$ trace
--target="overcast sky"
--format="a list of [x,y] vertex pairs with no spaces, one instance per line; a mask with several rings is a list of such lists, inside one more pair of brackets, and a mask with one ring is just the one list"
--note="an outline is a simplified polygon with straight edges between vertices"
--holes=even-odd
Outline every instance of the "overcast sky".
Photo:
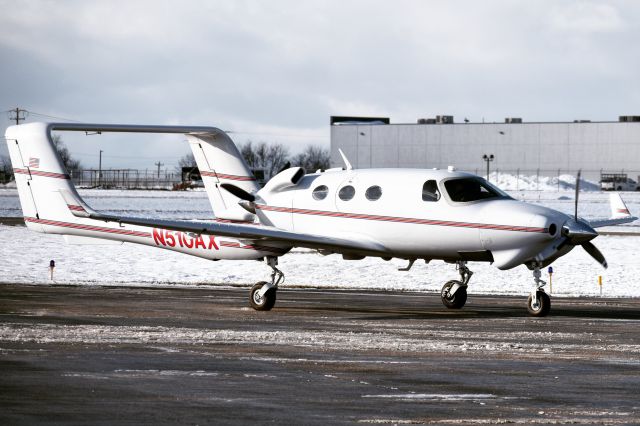
[[[524,121],[617,120],[618,115],[640,115],[640,1],[285,1],[134,1],[14,1],[0,0],[0,111],[19,106],[32,112],[27,121],[42,120],[36,113],[86,122],[112,123],[210,125],[233,131],[236,142],[251,140],[285,143],[294,154],[308,144],[329,145],[329,115],[371,115],[391,117],[392,122],[415,122],[417,118],[449,113],[459,121],[503,121],[506,116],[523,117]],[[104,150],[106,167],[151,167],[156,160],[171,166],[189,149],[180,137],[102,136],[80,137],[64,133],[63,138],[86,167],[96,166],[98,149]],[[0,118],[0,131],[10,124],[6,115]]]

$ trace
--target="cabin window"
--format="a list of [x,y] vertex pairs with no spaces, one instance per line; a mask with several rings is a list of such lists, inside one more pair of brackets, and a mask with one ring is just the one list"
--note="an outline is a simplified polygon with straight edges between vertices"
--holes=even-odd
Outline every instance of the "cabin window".
[[341,188],[338,194],[339,198],[344,201],[346,201],[350,200],[354,197],[355,193],[355,189],[352,185],[348,185],[342,188]]
[[365,193],[366,198],[371,201],[375,201],[379,199],[382,195],[382,191],[380,186],[375,185],[368,188]]
[[470,177],[469,178],[451,179],[444,182],[445,188],[452,202],[468,202],[494,198],[510,197],[507,194],[482,179]]
[[312,192],[312,197],[316,200],[322,200],[326,198],[328,194],[328,187],[325,185],[320,185],[315,188]]
[[440,193],[438,189],[437,184],[435,180],[428,180],[423,184],[422,193],[422,201],[434,202],[440,200]]

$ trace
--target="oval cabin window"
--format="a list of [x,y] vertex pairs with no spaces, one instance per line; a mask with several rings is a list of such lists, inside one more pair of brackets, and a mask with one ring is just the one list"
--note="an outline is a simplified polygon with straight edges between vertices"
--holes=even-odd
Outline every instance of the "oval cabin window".
[[365,193],[366,198],[371,201],[375,201],[379,199],[381,197],[382,193],[381,187],[376,185],[377,186],[372,186],[367,189]]
[[338,195],[341,200],[346,201],[350,200],[354,197],[355,193],[355,189],[353,186],[349,185],[340,189]]
[[314,189],[312,193],[312,197],[316,200],[322,200],[326,198],[328,194],[328,187],[324,185],[320,185]]

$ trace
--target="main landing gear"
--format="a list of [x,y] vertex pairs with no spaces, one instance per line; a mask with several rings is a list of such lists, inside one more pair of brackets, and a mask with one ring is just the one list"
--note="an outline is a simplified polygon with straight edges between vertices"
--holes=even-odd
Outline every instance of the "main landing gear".
[[[441,298],[442,302],[447,308],[454,309],[460,309],[466,304],[468,283],[473,273],[466,265],[466,261],[456,261],[457,269],[460,275],[460,280],[451,280],[444,284],[441,291]],[[527,304],[528,311],[532,316],[541,317],[548,315],[551,305],[550,298],[542,288],[547,284],[541,278],[540,265],[535,264],[533,268],[534,286],[528,299]]]
[[441,300],[446,307],[452,309],[460,309],[465,305],[467,298],[467,291],[468,283],[473,273],[472,271],[467,268],[466,261],[456,261],[457,269],[461,278],[460,280],[451,280],[444,284],[441,291]]
[[278,285],[284,282],[284,274],[276,266],[278,263],[278,258],[273,256],[268,256],[265,261],[272,269],[271,282],[262,281],[257,283],[251,288],[250,295],[250,306],[254,309],[260,311],[268,311],[272,309],[275,304]]
[[540,279],[541,273],[539,265],[535,265],[533,271],[534,281],[535,283],[527,302],[527,307],[528,311],[532,316],[541,317],[545,316],[549,313],[551,305],[550,298],[544,291],[542,287],[547,283]]

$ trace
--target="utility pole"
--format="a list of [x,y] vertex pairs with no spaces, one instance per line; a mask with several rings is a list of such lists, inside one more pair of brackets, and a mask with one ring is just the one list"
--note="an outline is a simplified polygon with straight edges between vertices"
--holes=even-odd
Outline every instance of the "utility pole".
[[15,124],[19,126],[21,120],[25,120],[27,115],[28,115],[28,111],[24,110],[17,107],[16,108],[9,111],[9,119],[11,120],[15,120]]
[[494,159],[495,158],[493,154],[487,155],[488,154],[484,154],[482,158],[486,163],[486,180],[489,181],[490,167],[490,161],[491,163]]
[[159,180],[160,176],[160,170],[161,166],[165,165],[159,161],[155,163],[154,163],[157,167],[157,177]]
[[99,153],[99,165],[98,182],[98,186],[101,186],[102,172],[102,156],[103,150],[100,150]]

